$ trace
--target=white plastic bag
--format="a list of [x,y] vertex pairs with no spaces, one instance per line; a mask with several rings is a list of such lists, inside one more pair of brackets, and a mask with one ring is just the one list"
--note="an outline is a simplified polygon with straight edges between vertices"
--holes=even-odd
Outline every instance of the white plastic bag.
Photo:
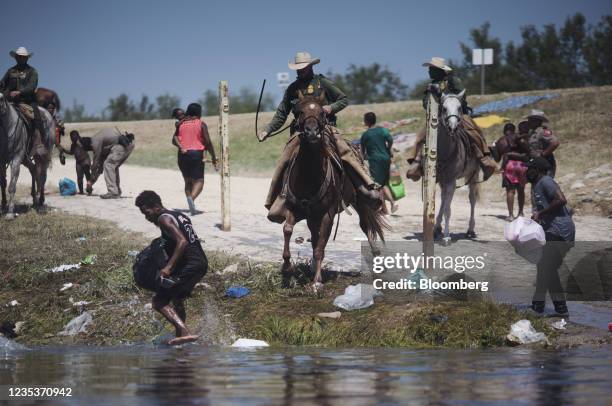
[[266,342],[261,340],[242,338],[237,339],[232,345],[232,347],[245,348],[266,347],[270,345]]
[[373,305],[375,296],[381,295],[371,284],[358,284],[356,285],[351,285],[346,288],[344,294],[336,297],[333,302],[334,306],[347,310],[353,310],[366,308]]
[[504,235],[514,248],[516,253],[530,262],[536,264],[539,262],[542,256],[543,248],[546,243],[545,233],[541,225],[534,221],[523,217],[519,217],[510,223],[505,225],[504,230]]
[[507,335],[507,339],[510,341],[521,344],[528,344],[542,341],[549,342],[546,336],[544,333],[538,332],[534,329],[529,320],[523,319],[511,325],[511,329],[509,334]]

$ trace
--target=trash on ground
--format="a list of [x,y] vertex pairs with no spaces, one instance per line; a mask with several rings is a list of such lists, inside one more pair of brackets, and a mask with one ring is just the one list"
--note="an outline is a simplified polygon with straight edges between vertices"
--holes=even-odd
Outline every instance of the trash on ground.
[[77,301],[79,302],[74,302],[72,303],[73,307],[80,308],[84,308],[82,307],[86,306],[91,303],[87,301]]
[[59,181],[59,185],[60,195],[63,196],[69,196],[76,195],[77,191],[77,187],[76,183],[72,180],[68,178],[63,178]]
[[82,265],[93,265],[95,262],[97,258],[98,257],[94,254],[89,254],[91,255],[87,255],[81,262]]
[[505,224],[504,229],[504,236],[514,248],[516,253],[527,260],[532,263],[537,264],[541,258],[544,246],[546,243],[545,233],[541,225],[530,219],[521,216],[509,223]]
[[234,298],[240,298],[245,296],[249,294],[250,290],[246,287],[242,286],[233,286],[229,288],[228,288],[226,292],[226,296]]
[[20,304],[17,300],[13,300],[9,302],[9,306],[14,307],[19,306]]
[[240,338],[234,342],[231,346],[233,347],[244,348],[267,347],[270,345],[266,342],[261,340],[242,338]]
[[353,310],[366,308],[372,306],[374,303],[374,297],[382,294],[375,289],[371,284],[359,284],[355,285],[350,285],[345,289],[344,294],[336,297],[333,302],[334,306],[347,310]]
[[59,335],[68,336],[72,336],[77,334],[86,332],[87,326],[91,324],[93,319],[91,313],[86,311],[80,315],[74,318],[69,322],[65,326],[63,331],[59,333]]
[[75,240],[81,242],[88,240],[87,239],[87,238],[83,236],[80,237]]
[[559,330],[565,330],[566,328],[567,323],[563,317],[561,320],[551,323],[551,325],[554,329]]
[[146,310],[150,310],[152,309],[152,305],[151,303],[147,303],[144,305],[144,309]]
[[22,329],[25,324],[25,322],[23,321],[19,321],[15,323],[14,331],[18,336]]
[[61,292],[65,291],[69,289],[70,289],[75,286],[73,283],[64,283],[64,285],[58,290]]
[[197,288],[206,289],[210,289],[211,287],[211,285],[207,283],[203,282],[199,282],[193,287]]
[[512,96],[502,100],[486,103],[473,109],[473,115],[479,115],[488,113],[520,108],[526,105],[534,103],[543,99],[551,99],[560,96],[557,94],[547,93],[549,94],[537,95],[532,95]]
[[484,129],[489,128],[495,125],[503,123],[510,120],[508,118],[493,114],[494,115],[490,115],[479,117],[474,118],[474,121],[479,127]]
[[548,343],[548,340],[545,334],[541,332],[538,332],[534,329],[529,320],[523,319],[511,325],[511,329],[509,334],[507,335],[507,339],[514,343],[523,344],[527,344],[534,343],[542,341]]
[[328,312],[318,313],[317,315],[318,317],[327,318],[337,319],[341,317],[341,312],[337,311],[333,312]]
[[48,272],[53,273],[57,273],[64,272],[68,270],[77,269],[79,269],[81,265],[80,263],[76,264],[63,264],[59,266],[49,269],[45,270]]
[[127,253],[128,256],[131,257],[136,257],[139,253],[139,251],[133,250],[129,250]]
[[304,242],[304,238],[302,237],[299,237],[295,238],[295,243],[300,244],[302,244]]
[[225,275],[238,272],[238,263],[234,263],[236,264],[232,264],[226,267],[217,274],[221,275]]

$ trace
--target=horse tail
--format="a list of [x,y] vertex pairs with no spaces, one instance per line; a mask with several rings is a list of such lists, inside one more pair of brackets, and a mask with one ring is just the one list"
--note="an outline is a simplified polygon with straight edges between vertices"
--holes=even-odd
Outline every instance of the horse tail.
[[379,239],[384,242],[385,241],[384,234],[385,230],[390,230],[390,226],[385,220],[381,210],[374,210],[361,196],[357,196],[356,203],[356,209],[359,215],[360,226],[369,239],[374,240]]

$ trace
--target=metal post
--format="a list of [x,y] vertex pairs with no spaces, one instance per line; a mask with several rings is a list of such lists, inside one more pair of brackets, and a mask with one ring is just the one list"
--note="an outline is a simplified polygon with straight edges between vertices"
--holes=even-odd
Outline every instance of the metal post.
[[[481,96],[485,94],[485,65],[484,62],[481,66]],[[484,50],[483,51],[484,53]]]
[[219,81],[219,110],[218,131],[220,139],[221,149],[221,174],[220,178],[221,200],[221,210],[222,214],[221,225],[221,230],[226,231],[231,231],[230,212],[230,181],[229,158],[229,131],[228,127],[229,115],[229,106],[228,85],[227,81]]
[[423,252],[426,258],[433,255],[434,251],[433,236],[434,232],[435,208],[436,174],[437,147],[438,109],[438,103],[432,92],[429,92],[429,96],[427,112],[427,122],[425,143],[423,151],[424,155],[423,199],[424,212],[423,213]]

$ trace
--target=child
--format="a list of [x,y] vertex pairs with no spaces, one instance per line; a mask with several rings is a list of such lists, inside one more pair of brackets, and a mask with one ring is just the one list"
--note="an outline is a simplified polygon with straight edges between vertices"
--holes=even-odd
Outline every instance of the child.
[[[64,149],[60,144],[58,148],[61,152],[75,156],[75,162],[77,178],[77,182],[79,190],[79,194],[84,194],[83,189],[83,177],[85,177],[88,183],[91,181],[91,161],[88,153],[91,149],[91,137],[80,137],[78,131],[74,130],[70,132],[70,136],[72,143],[69,150]],[[87,190],[88,196],[93,192],[92,188],[88,185]]]

